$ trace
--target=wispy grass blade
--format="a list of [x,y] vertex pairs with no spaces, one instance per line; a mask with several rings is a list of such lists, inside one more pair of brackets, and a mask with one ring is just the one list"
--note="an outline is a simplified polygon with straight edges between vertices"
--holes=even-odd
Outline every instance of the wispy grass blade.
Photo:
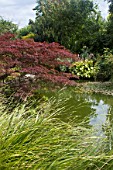
[[52,98],[47,102],[42,104],[43,108],[40,115],[40,110],[36,108],[37,109],[30,108],[26,110],[26,105],[16,107],[9,115],[6,109],[3,113],[4,107],[1,103],[0,108],[0,170],[4,169],[9,170],[13,169],[22,170],[83,170],[110,170],[113,166],[113,150],[107,150],[107,139],[94,135],[94,129],[85,127],[85,122],[79,123],[75,125],[72,121],[68,122],[63,121],[56,115],[62,114],[65,110],[64,104],[67,99],[62,101],[58,99],[58,100]]

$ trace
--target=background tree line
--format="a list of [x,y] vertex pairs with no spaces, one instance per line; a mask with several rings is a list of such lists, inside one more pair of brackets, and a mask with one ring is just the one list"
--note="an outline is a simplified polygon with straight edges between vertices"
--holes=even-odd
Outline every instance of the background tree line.
[[[77,52],[80,53],[83,46],[85,46],[89,47],[90,51],[94,52],[94,53],[98,52],[102,52],[104,47],[108,47],[110,44],[109,40],[110,34],[108,37],[107,28],[108,30],[107,25],[108,27],[110,21],[105,21],[102,17],[97,6],[92,2],[94,1],[86,0],[37,0],[37,5],[34,9],[36,12],[36,16],[35,21],[30,20],[28,26],[20,30],[20,36],[24,36],[29,34],[27,33],[34,33],[34,37],[35,41],[39,41],[44,42],[42,41],[53,42],[57,42],[69,49],[73,52]],[[28,35],[30,36],[32,35],[30,34]]]
[[[36,16],[35,21],[29,20],[28,25],[23,28],[19,29],[13,22],[4,20],[1,16],[0,21],[0,34],[7,32],[16,33],[17,37],[22,39],[26,39],[33,38],[37,42],[43,42],[45,41],[49,43],[56,42],[62,45],[69,50],[74,53],[79,53],[82,59],[91,59],[88,54],[93,53],[95,58],[94,60],[99,68],[99,75],[96,77],[101,77],[102,79],[106,79],[111,78],[113,65],[113,54],[112,56],[113,48],[113,0],[107,0],[109,4],[109,14],[107,20],[103,19],[97,5],[93,1],[89,0],[37,0],[37,4],[34,9],[36,12]],[[92,66],[85,67],[83,62],[83,67],[86,68],[85,75],[87,70],[92,69]],[[61,71],[66,70],[66,68],[62,66]],[[80,72],[77,74],[84,75],[84,69],[83,70],[83,73]],[[75,65],[74,72],[76,72],[76,62]],[[91,75],[93,74],[88,72],[87,75]],[[90,65],[90,63],[86,63],[86,65]],[[80,70],[82,68],[80,63]]]
[[77,52],[80,53],[83,46],[87,46],[90,50],[91,52],[96,53],[102,53],[104,48],[112,48],[113,41],[112,34],[113,36],[113,31],[112,27],[113,23],[113,4],[112,0],[108,0],[109,4],[109,13],[108,18],[107,20],[103,19],[97,5],[92,1],[90,0],[37,0],[37,4],[35,8],[34,9],[36,12],[36,16],[35,21],[29,20],[29,21],[28,25],[23,28],[18,30],[18,27],[10,21],[6,21],[1,16],[0,21],[0,33],[10,31],[14,33],[14,32],[18,32],[18,36],[22,38],[34,38],[35,41],[39,41],[41,42],[45,41],[50,42],[57,42],[69,49],[73,52]]

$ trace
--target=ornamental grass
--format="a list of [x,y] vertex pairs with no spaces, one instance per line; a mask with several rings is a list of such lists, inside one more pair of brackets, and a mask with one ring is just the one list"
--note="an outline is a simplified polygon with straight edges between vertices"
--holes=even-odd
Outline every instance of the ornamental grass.
[[108,138],[96,135],[95,130],[90,127],[85,126],[85,121],[75,124],[71,119],[68,123],[60,119],[60,114],[63,114],[65,111],[65,102],[69,99],[64,99],[62,100],[59,98],[56,99],[52,97],[47,102],[43,102],[39,110],[37,105],[36,108],[31,107],[31,105],[26,107],[27,104],[18,105],[13,111],[9,113],[9,109],[5,109],[5,105],[1,102],[0,107],[0,170],[54,170],[111,170],[113,167],[113,150],[109,148],[109,143]]

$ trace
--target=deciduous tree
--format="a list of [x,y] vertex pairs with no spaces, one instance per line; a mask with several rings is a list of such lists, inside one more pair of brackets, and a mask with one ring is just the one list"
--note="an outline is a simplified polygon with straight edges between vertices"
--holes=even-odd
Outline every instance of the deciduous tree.
[[[20,95],[21,93],[26,91],[26,93],[36,89],[39,84],[40,81],[50,81],[54,83],[59,83],[71,85],[75,84],[76,83],[69,78],[73,76],[72,75],[68,73],[59,72],[57,68],[58,68],[59,65],[64,65],[68,66],[71,64],[68,59],[78,60],[77,56],[64,48],[64,47],[57,43],[50,43],[50,44],[45,42],[41,43],[42,42],[34,42],[33,40],[29,40],[15,39],[14,35],[10,34],[6,34],[1,36],[0,37],[0,45],[1,43],[0,50],[0,79],[7,79],[11,78],[11,80],[16,80],[18,76],[20,81],[16,84],[11,81],[10,84],[11,85],[13,84],[15,88],[17,85],[16,91],[20,91]],[[33,74],[35,78],[32,82],[25,79],[25,78],[26,73],[27,74],[31,75],[31,80]]]
[[17,29],[18,31],[18,26],[11,21],[6,20],[1,17],[0,18],[0,34],[3,34],[7,32],[14,33],[16,33]]
[[38,35],[35,38],[36,41],[42,41],[54,42],[52,41],[58,42],[66,47],[72,51],[79,51],[84,45],[88,45],[89,46],[93,45],[95,46],[98,40],[97,41],[98,34],[101,30],[102,22],[100,22],[100,20],[102,21],[100,13],[98,11],[94,5],[92,1],[88,0],[41,0],[37,0],[37,6],[35,7],[36,13],[36,19],[34,23],[32,22],[30,23],[34,33]]

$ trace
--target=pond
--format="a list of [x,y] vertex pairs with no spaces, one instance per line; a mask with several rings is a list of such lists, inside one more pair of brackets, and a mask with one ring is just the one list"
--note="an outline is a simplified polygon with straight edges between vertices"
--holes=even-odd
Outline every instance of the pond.
[[78,93],[75,89],[69,88],[62,90],[57,93],[54,93],[49,96],[55,96],[55,98],[60,98],[61,101],[64,101],[63,105],[60,106],[64,108],[58,116],[61,120],[66,121],[66,122],[71,121],[75,123],[75,125],[84,121],[86,126],[91,127],[93,127],[96,131],[97,132],[96,135],[106,136],[106,131],[112,127],[113,117],[113,96],[109,96],[100,94],[91,94],[79,92]]

